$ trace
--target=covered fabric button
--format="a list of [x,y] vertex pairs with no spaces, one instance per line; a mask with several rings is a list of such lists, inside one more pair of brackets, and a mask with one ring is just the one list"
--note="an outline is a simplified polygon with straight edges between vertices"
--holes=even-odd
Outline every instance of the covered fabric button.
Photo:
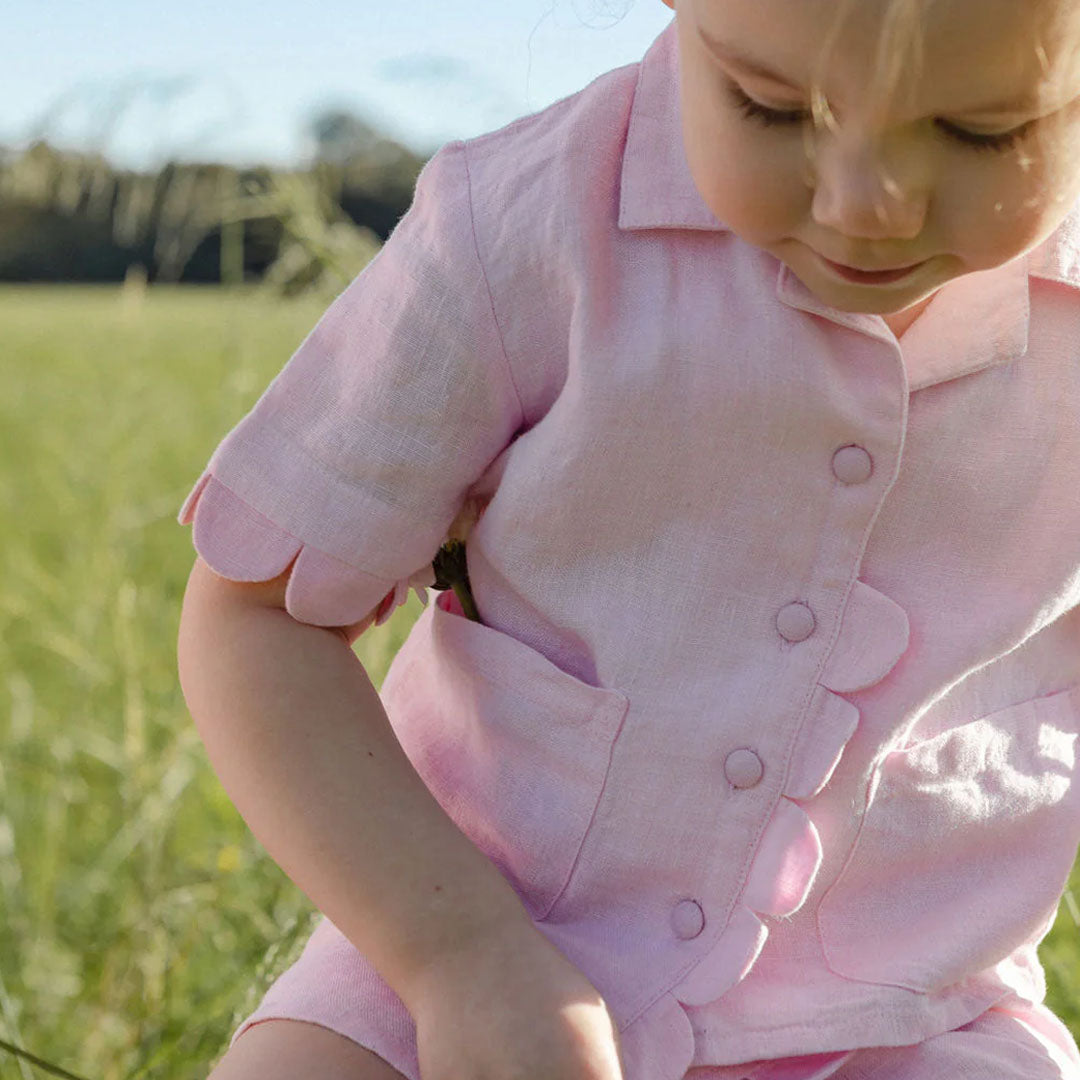
[[838,480],[846,484],[855,484],[865,482],[871,475],[873,471],[873,464],[872,459],[868,452],[860,446],[852,445],[840,448],[833,456],[832,465],[833,471]]
[[777,628],[782,637],[789,642],[798,642],[804,640],[812,634],[815,628],[816,622],[812,612],[806,604],[801,602],[794,602],[781,609],[777,616],[776,621]]
[[671,923],[676,936],[683,940],[688,940],[696,937],[702,932],[705,922],[703,911],[696,901],[689,899],[684,899],[674,906],[671,915]]
[[740,748],[730,752],[725,760],[724,770],[726,777],[734,787],[742,789],[753,787],[759,782],[763,774],[763,765],[757,754],[748,748]]

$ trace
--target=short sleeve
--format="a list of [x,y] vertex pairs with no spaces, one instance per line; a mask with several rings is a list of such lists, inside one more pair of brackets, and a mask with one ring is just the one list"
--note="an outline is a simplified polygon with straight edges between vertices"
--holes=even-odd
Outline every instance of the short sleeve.
[[421,589],[435,580],[430,566],[471,487],[511,441],[522,422],[522,408],[507,361],[475,240],[466,147],[460,140],[444,145],[419,173],[412,204],[376,256],[332,304],[246,416],[222,439],[179,511],[178,522],[192,525],[195,550],[214,571],[234,581],[260,581],[279,576],[295,560],[286,595],[286,608],[298,621],[327,626],[356,624],[381,601],[378,622],[406,597],[409,584]]

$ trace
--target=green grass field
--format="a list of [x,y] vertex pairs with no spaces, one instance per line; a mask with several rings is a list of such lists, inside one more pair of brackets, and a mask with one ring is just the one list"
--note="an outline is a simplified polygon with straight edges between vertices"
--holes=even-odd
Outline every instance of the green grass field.
[[[187,711],[176,673],[176,639],[181,600],[194,555],[190,529],[175,522],[181,504],[221,437],[245,414],[317,319],[322,303],[267,300],[248,290],[233,293],[197,288],[151,288],[141,300],[114,287],[94,288],[0,287],[3,386],[0,400],[0,526],[0,676],[7,696],[0,717],[0,1038],[88,1080],[204,1080],[240,1019],[255,1006],[264,989],[298,954],[314,922],[314,908],[254,840],[214,776]],[[1074,872],[1070,891],[1042,951],[1050,989],[1048,1000],[1080,1038],[1080,872]],[[420,608],[412,596],[385,626],[369,630],[355,646],[377,685]],[[31,1080],[50,1074],[0,1048],[0,1080]]]

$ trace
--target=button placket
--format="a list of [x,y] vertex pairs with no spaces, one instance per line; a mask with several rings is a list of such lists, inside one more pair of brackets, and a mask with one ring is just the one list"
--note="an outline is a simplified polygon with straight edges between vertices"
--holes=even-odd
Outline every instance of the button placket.
[[[791,769],[756,847],[740,898],[715,944],[672,992],[683,1006],[698,1007],[717,1000],[748,976],[770,933],[765,919],[791,917],[806,901],[823,861],[822,841],[813,819],[799,803],[815,798],[829,781],[860,721],[859,709],[840,695],[873,686],[888,674],[908,647],[909,627],[905,610],[885,595],[856,578],[844,604],[839,635],[821,673],[791,759]],[[812,605],[802,600],[786,604],[776,612],[776,628],[783,640],[792,643],[804,641],[817,631]],[[847,445],[833,453],[832,468],[837,480],[845,484],[865,482],[873,473],[873,459],[861,446]],[[737,792],[740,783],[753,781],[761,761],[754,750],[746,746],[730,748],[724,761],[724,774]]]

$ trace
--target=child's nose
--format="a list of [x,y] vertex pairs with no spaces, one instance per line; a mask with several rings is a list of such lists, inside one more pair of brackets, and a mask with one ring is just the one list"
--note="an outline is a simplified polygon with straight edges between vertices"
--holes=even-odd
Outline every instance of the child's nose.
[[924,228],[928,200],[927,184],[917,174],[917,164],[902,152],[888,154],[885,148],[866,139],[847,139],[831,138],[820,141],[810,167],[813,189],[812,214],[816,222],[846,236],[878,240],[914,240]]

